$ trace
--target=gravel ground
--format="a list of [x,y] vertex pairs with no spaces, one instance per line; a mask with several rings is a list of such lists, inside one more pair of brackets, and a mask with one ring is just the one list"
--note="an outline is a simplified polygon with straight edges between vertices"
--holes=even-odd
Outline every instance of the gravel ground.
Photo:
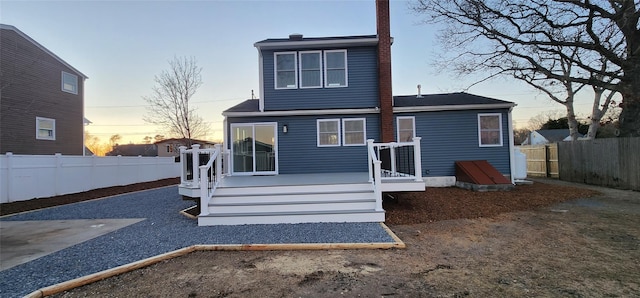
[[258,225],[198,227],[196,221],[179,214],[179,210],[192,206],[194,202],[181,200],[176,186],[168,187],[116,196],[108,198],[67,205],[4,217],[3,221],[52,220],[134,218],[146,218],[146,220],[21,265],[0,272],[0,297],[17,297],[25,295],[40,288],[97,272],[196,244],[299,243],[350,243],[395,242],[378,223],[345,223]]

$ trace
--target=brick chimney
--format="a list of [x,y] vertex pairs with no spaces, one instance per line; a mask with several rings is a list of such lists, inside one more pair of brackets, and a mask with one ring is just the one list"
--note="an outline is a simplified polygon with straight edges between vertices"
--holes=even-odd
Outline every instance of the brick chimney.
[[394,134],[393,107],[391,68],[391,45],[389,7],[389,0],[376,0],[376,18],[378,42],[378,72],[379,94],[380,121],[381,129],[381,136],[382,142],[391,142],[395,141]]

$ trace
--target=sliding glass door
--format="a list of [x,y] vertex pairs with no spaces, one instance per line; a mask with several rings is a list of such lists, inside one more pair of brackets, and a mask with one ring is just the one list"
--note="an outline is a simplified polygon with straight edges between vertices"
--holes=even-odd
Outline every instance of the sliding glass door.
[[232,168],[234,174],[245,174],[249,175],[270,174],[276,174],[277,150],[276,146],[277,140],[277,123],[245,123],[243,124],[231,124],[232,150]]

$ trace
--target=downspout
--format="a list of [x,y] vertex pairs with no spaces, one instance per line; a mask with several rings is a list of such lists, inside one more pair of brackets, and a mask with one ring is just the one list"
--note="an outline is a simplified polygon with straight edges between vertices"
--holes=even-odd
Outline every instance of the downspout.
[[261,51],[259,47],[258,46],[259,58],[259,107],[259,111],[262,112],[264,111],[264,87],[263,78],[264,80],[263,71],[263,56]]
[[515,184],[515,158],[514,149],[515,151],[514,144],[513,126],[512,121],[512,111],[513,107],[510,107],[508,113],[508,120],[509,148],[510,170],[510,179],[512,184]]

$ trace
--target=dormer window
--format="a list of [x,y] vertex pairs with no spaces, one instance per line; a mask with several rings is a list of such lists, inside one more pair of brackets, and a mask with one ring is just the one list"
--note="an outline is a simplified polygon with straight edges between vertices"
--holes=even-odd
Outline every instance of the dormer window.
[[347,49],[339,50],[287,52],[274,52],[274,75],[275,89],[294,89],[347,87],[348,83],[347,56]]
[[296,52],[283,52],[281,53],[274,53],[275,57],[275,84],[276,89],[293,89],[297,88],[297,73],[296,64],[297,66]]
[[308,51],[306,52],[300,52],[300,88],[322,88],[322,66],[321,51]]
[[343,87],[347,86],[347,63],[346,50],[333,50],[324,52],[325,58],[325,87]]

